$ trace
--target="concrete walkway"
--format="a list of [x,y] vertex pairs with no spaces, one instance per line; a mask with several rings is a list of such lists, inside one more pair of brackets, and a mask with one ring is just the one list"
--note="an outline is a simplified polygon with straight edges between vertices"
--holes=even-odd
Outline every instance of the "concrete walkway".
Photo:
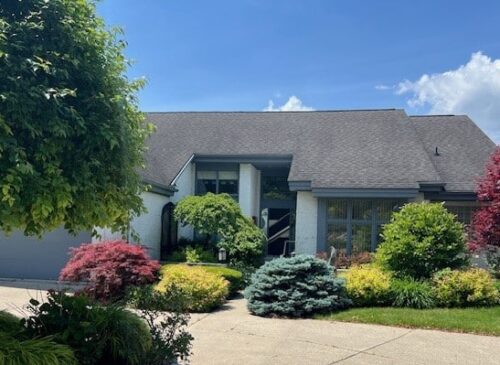
[[[314,365],[341,364],[345,365],[384,364],[394,365],[417,364],[471,364],[475,365],[500,364],[500,337],[492,337],[427,330],[415,330],[383,326],[312,320],[269,319],[250,315],[247,311],[244,299],[237,299],[228,302],[222,310],[208,314],[192,314],[189,330],[195,338],[191,360],[191,365],[221,365],[225,364],[248,365],[272,365],[277,364],[296,365]],[[7,309],[15,313],[32,297],[41,298],[48,283],[8,283],[0,281],[0,309]]]
[[198,314],[192,316],[190,331],[195,338],[191,365],[225,364],[250,365],[284,364],[288,365],[325,364],[361,365],[366,364],[389,364],[393,365],[416,364],[496,364],[500,364],[500,337],[494,337],[452,333],[430,330],[416,330],[383,326],[313,320],[294,320],[261,318],[248,314],[243,298],[229,302],[222,311],[202,315]]

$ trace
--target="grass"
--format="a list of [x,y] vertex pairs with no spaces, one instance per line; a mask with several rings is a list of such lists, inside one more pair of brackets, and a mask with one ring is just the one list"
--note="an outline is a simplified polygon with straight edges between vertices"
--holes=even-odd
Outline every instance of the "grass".
[[318,319],[351,322],[377,324],[412,328],[435,329],[457,332],[492,335],[500,336],[500,306],[492,307],[470,308],[440,308],[419,310],[419,309],[385,307],[378,307],[356,308],[324,315],[319,315],[315,317]]

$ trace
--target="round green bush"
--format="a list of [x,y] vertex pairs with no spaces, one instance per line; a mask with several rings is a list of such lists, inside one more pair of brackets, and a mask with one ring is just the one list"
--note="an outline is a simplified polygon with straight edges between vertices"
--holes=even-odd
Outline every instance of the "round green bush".
[[155,286],[155,290],[168,296],[172,291],[184,298],[181,302],[184,306],[181,310],[192,312],[208,312],[219,307],[223,304],[229,293],[229,283],[219,275],[207,271],[201,266],[191,266],[178,264],[172,265],[164,265],[161,270],[162,277],[159,283]]
[[372,265],[364,265],[360,266],[355,266],[349,269],[345,275],[347,292],[349,297],[353,300],[354,304],[358,306],[369,306],[384,305],[388,303],[390,295],[390,287],[391,275]]
[[229,285],[229,295],[234,296],[238,291],[242,289],[244,284],[243,279],[243,275],[240,271],[230,268],[222,266],[200,266],[206,271],[218,275],[228,281]]
[[462,224],[455,220],[455,216],[447,211],[442,204],[420,203],[411,203],[404,206],[400,212],[394,213],[390,223],[384,226],[382,234],[383,240],[376,253],[375,258],[376,263],[389,270],[399,277],[428,278],[435,272],[448,267],[453,269],[462,267],[467,263],[464,228]]
[[10,334],[14,334],[18,332],[22,329],[21,323],[19,318],[8,312],[2,310],[1,312],[0,310],[0,329],[2,332]]
[[494,280],[487,270],[473,268],[465,271],[445,269],[435,274],[433,278],[434,290],[434,294],[439,305],[447,307],[481,306],[494,305],[499,303],[499,293],[495,285]]
[[432,286],[428,282],[420,281],[410,278],[404,279],[393,279],[391,283],[391,294],[393,301],[392,305],[396,307],[406,307],[420,309],[433,308],[435,305]]
[[331,267],[325,261],[317,259],[311,256],[300,255],[292,258],[280,258],[268,262],[258,269],[252,277],[250,286],[245,290],[248,309],[254,314],[261,316],[283,316],[294,317],[307,316],[314,313],[335,310],[349,306],[351,302],[347,297],[343,280],[334,278]]

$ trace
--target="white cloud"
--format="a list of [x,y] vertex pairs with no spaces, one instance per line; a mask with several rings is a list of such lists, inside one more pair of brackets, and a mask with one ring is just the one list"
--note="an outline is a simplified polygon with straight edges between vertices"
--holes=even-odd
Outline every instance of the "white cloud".
[[378,85],[375,85],[375,89],[378,90],[384,91],[387,90],[395,88],[393,87],[395,86],[390,86],[382,84]]
[[493,60],[480,52],[473,53],[468,63],[457,68],[457,69],[431,75],[425,74],[415,81],[406,80],[398,84],[395,92],[400,95],[409,93],[413,96],[408,100],[408,106],[416,108],[430,106],[430,114],[468,114],[496,143],[500,142],[500,59]]
[[285,104],[281,105],[282,106],[275,107],[273,100],[269,100],[268,105],[264,110],[265,111],[269,111],[273,112],[278,111],[310,111],[315,110],[312,108],[304,105],[301,100],[297,97],[295,96],[291,96]]

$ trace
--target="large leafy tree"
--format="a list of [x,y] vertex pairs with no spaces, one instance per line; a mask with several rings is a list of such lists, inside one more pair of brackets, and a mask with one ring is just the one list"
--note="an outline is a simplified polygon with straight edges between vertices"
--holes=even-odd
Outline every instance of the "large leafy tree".
[[150,130],[137,106],[136,92],[142,87],[143,81],[130,82],[124,74],[129,64],[122,54],[125,42],[119,39],[120,30],[107,30],[102,19],[96,16],[95,4],[86,0],[2,0],[0,7],[0,229],[8,232],[19,228],[29,235],[38,235],[62,225],[72,232],[91,229],[95,226],[105,226],[124,231],[132,214],[138,214],[144,209],[139,194],[142,188],[137,171],[142,162],[145,140]]
[[475,248],[489,246],[500,248],[500,146],[495,150],[486,166],[485,174],[478,183],[477,192],[478,200],[483,203],[481,208],[475,213],[473,221],[473,239],[471,245],[473,249]]

